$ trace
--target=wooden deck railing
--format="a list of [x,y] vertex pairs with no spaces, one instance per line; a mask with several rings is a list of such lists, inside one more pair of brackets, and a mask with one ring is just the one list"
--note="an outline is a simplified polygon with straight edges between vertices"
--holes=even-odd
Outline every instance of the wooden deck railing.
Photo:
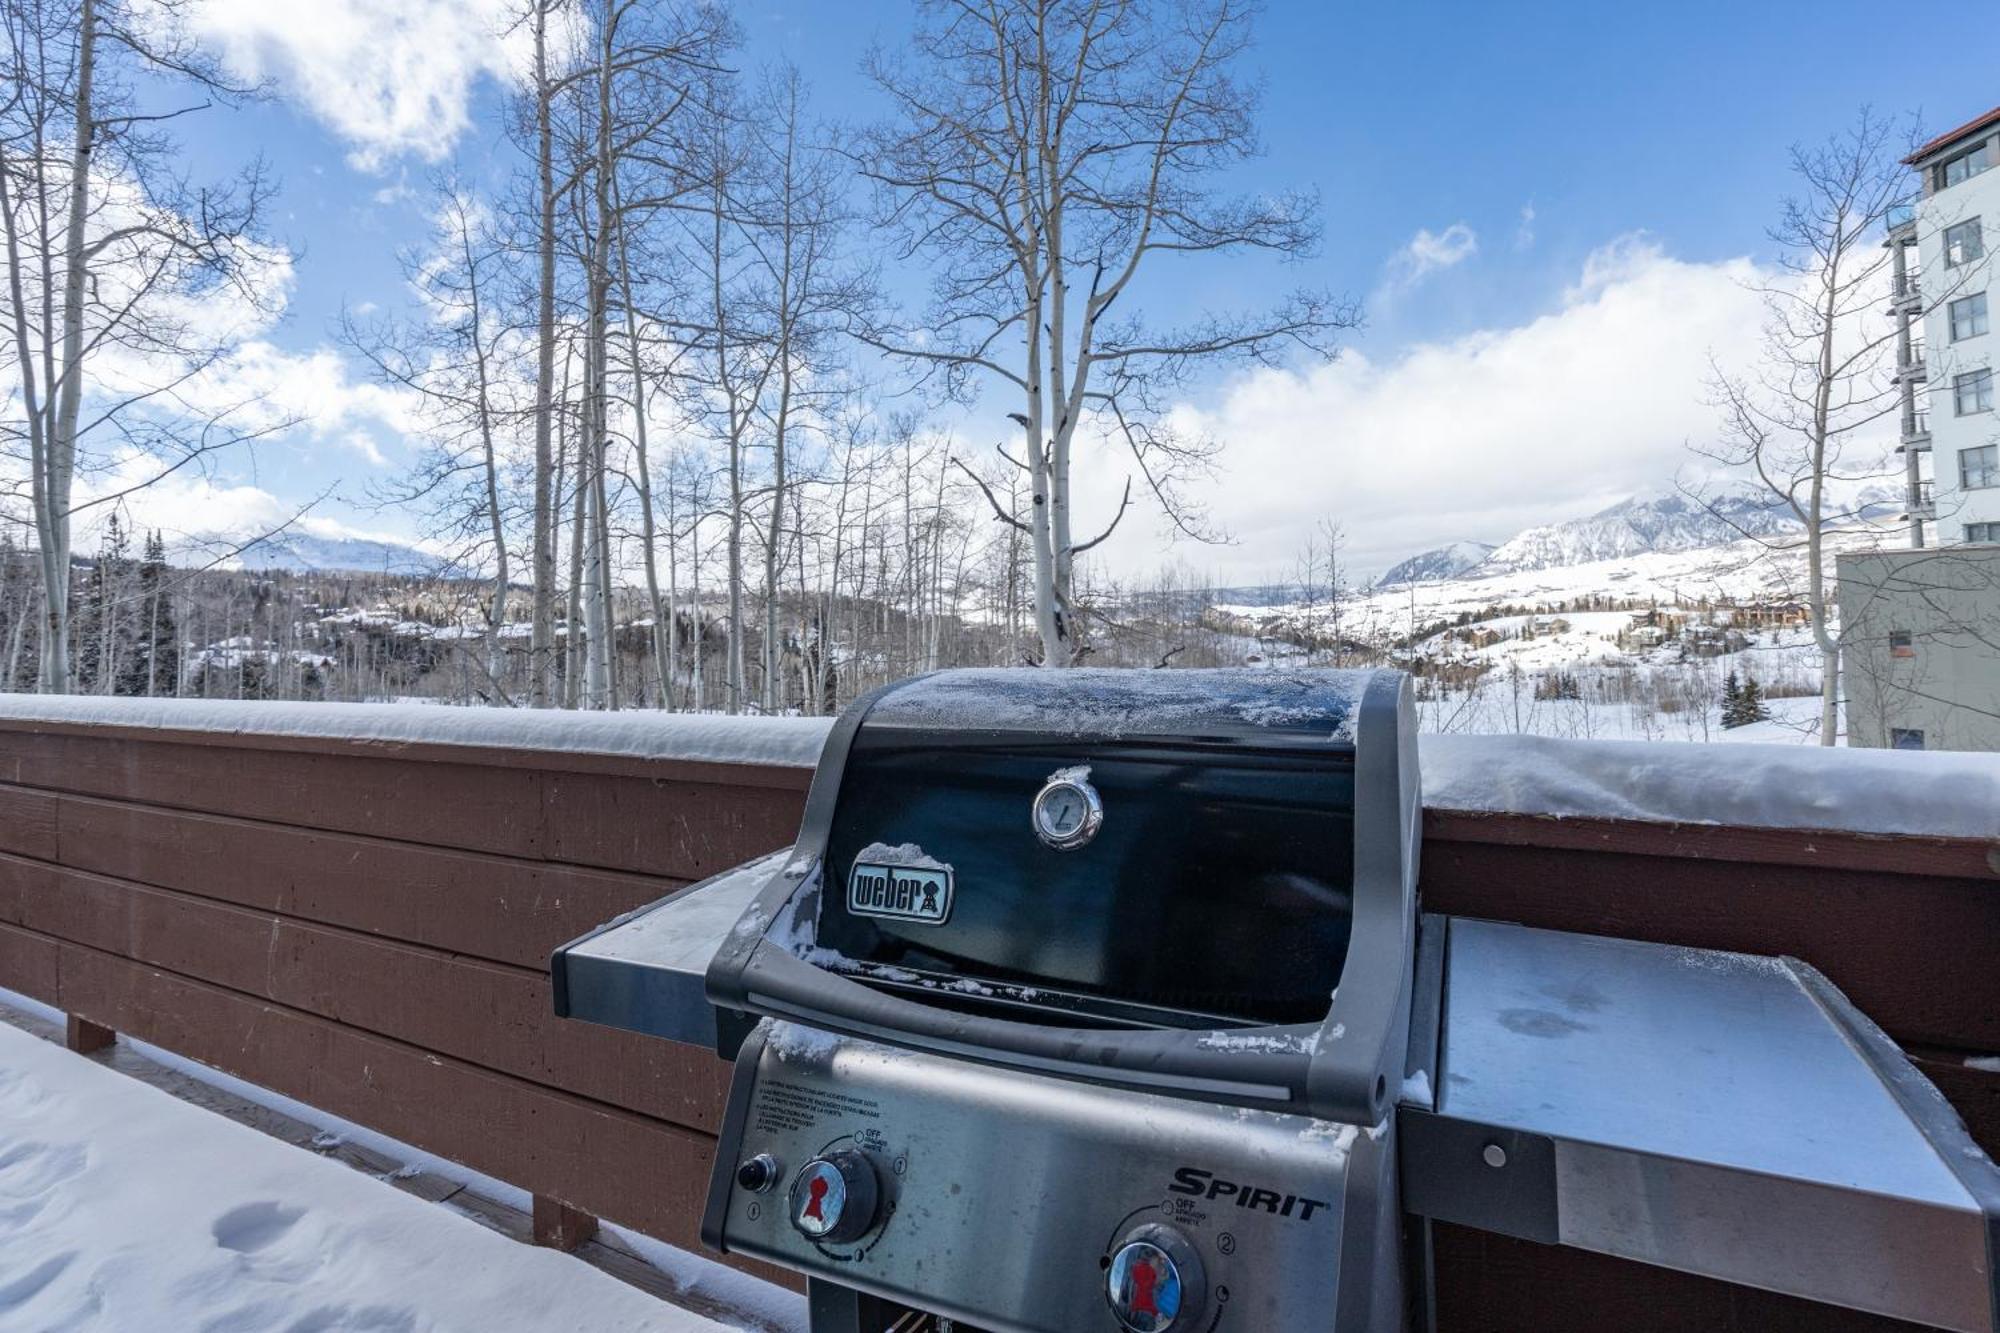
[[[559,1241],[581,1211],[692,1249],[728,1070],[709,1053],[553,1018],[545,967],[550,948],[615,915],[792,839],[810,775],[803,767],[661,760],[486,745],[369,742],[0,718],[0,984],[73,1014],[81,1042],[102,1028],[127,1033],[532,1191]],[[1427,816],[1423,880],[1427,908],[1581,931],[1801,957],[1823,970],[1922,1062],[1989,1150],[2000,1154],[2000,1077],[1963,1062],[2000,1047],[2000,851],[1981,841],[1433,812]],[[1890,1323],[1618,1261],[1441,1227],[1438,1236],[1440,1328],[1889,1328]]]

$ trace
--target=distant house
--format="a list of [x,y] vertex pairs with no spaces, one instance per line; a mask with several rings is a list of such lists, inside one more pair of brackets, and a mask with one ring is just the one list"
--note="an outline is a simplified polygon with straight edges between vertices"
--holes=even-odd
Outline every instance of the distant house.
[[1807,624],[1810,618],[1809,609],[1801,602],[1759,602],[1755,603],[1723,603],[1715,608],[1714,615],[1728,625],[1743,628],[1789,628]]
[[1688,625],[1682,636],[1683,649],[1689,655],[1699,657],[1715,657],[1742,651],[1749,646],[1750,640],[1739,630],[1710,624]]

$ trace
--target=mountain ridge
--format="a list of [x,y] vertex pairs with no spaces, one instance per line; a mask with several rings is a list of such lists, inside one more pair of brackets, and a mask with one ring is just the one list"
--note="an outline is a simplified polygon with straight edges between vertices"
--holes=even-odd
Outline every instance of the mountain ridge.
[[1480,541],[1458,541],[1411,556],[1391,567],[1375,582],[1378,587],[1401,586],[1412,583],[1433,582],[1460,577],[1484,564],[1497,548],[1494,544]]
[[265,572],[283,570],[306,573],[345,571],[430,577],[441,570],[443,561],[412,546],[373,538],[316,535],[306,531],[288,530],[257,538],[243,547],[230,563],[246,571]]

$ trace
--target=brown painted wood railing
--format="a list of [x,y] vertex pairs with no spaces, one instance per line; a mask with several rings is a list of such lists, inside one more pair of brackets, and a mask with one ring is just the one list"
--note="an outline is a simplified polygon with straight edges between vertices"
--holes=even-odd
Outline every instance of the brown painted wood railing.
[[[792,839],[810,775],[804,768],[653,760],[437,743],[396,744],[0,719],[0,983],[98,1026],[131,1034],[527,1189],[538,1196],[692,1249],[727,1069],[710,1054],[553,1018],[544,967],[551,948],[616,914]],[[1433,812],[1427,816],[1423,885],[1429,909],[1697,946],[1795,954],[1819,967],[1921,1060],[1990,1151],[2000,1152],[2000,1076],[1965,1066],[1965,1054],[2000,1052],[2000,852],[1979,841]],[[1623,1262],[1442,1227],[1438,1232],[1440,1329],[1862,1329],[1895,1324]]]

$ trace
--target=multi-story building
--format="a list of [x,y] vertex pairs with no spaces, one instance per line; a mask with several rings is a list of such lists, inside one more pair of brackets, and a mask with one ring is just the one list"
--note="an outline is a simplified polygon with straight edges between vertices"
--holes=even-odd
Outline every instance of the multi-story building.
[[1886,243],[1892,250],[1893,284],[1889,314],[1897,323],[1895,374],[1902,396],[1900,448],[1905,462],[1911,545],[1925,547],[1927,524],[1937,543],[2000,542],[2000,414],[1996,414],[1994,302],[2000,292],[1989,293],[1993,248],[2000,245],[2000,153],[2000,107],[1986,114],[1925,144],[1904,161],[1916,171],[1921,185],[1915,203],[1891,217]]
[[1895,322],[1895,361],[1911,550],[1841,555],[1838,566],[1848,738],[1852,745],[1920,749],[2000,749],[2000,410],[2000,359],[1994,355],[2000,289],[1989,291],[2000,229],[2000,107],[1926,143],[1904,161],[1918,174],[1917,199],[1888,219],[1893,283],[1888,313]]

